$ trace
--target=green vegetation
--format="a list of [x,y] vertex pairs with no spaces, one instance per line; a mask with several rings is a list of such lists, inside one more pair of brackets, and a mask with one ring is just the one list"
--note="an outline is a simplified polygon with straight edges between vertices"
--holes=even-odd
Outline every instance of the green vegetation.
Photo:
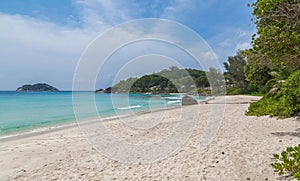
[[244,66],[246,65],[246,61],[244,57],[240,51],[239,52],[238,50],[237,55],[228,57],[228,62],[226,62],[225,61],[224,66],[227,71],[225,74],[226,80],[227,80],[229,84],[233,85],[238,88],[242,89],[249,83],[245,80],[244,71]]
[[[266,95],[259,101],[251,104],[248,110],[247,115],[266,115],[277,116],[280,118],[284,118],[288,117],[295,116],[300,113],[300,70],[299,70],[295,72],[292,75],[280,85],[278,89],[279,89],[276,93],[270,92]],[[273,88],[276,89],[278,88]]]
[[223,74],[218,70],[212,67],[211,67],[207,73],[206,74],[210,84],[211,88],[212,88],[212,92],[211,93],[215,95],[216,94],[226,94],[226,86]]
[[126,80],[123,80],[113,86],[118,92],[134,92],[145,93],[149,92],[154,93],[170,93],[185,92],[207,94],[210,92],[204,89],[210,85],[206,76],[206,72],[204,71],[192,69],[180,69],[174,66],[167,69],[165,69],[157,73],[154,73],[149,75],[145,75],[139,78],[130,78]]
[[239,50],[235,56],[229,56],[228,58],[228,62],[225,62],[224,65],[226,71],[224,75],[226,81],[227,89],[227,93],[228,95],[247,94],[257,94],[261,92],[259,87],[256,84],[250,83],[246,80],[245,73],[244,69],[247,63],[247,62],[244,55]]
[[134,77],[136,78],[129,78],[125,80],[121,80],[120,82],[113,86],[114,87],[120,92],[128,92],[132,86],[138,79],[139,78]]
[[[254,20],[257,28],[257,34],[252,35],[252,48],[242,52],[247,61],[244,71],[246,80],[257,87],[260,93],[265,93],[264,97],[257,102],[251,104],[246,114],[259,116],[264,115],[276,116],[280,118],[290,117],[300,115],[300,27],[300,0],[258,0],[252,4]],[[279,155],[275,154],[274,157],[275,163],[272,164],[274,171],[279,173],[279,175],[288,174],[293,175],[296,179],[300,180],[300,145],[293,147],[289,147]]]
[[279,175],[287,174],[289,175],[293,175],[295,179],[300,180],[300,144],[297,146],[293,147],[289,147],[284,151],[282,151],[281,155],[275,154],[273,156],[273,160],[274,158],[275,162],[271,164],[274,169],[275,172],[278,172]]
[[[154,74],[150,74],[152,75],[145,75],[135,81],[130,89],[130,92],[143,92],[141,93],[149,92],[153,92],[155,93],[159,91],[159,92],[163,92],[167,91],[167,87],[168,88],[172,89],[176,87],[170,82],[169,82],[167,78]],[[174,90],[175,92],[178,90]]]
[[258,1],[252,4],[253,9],[254,21],[257,27],[257,34],[253,35],[251,48],[242,52],[247,61],[244,71],[246,80],[256,88],[261,93],[265,93],[265,96],[260,101],[251,104],[247,113],[249,115],[266,115],[277,116],[281,118],[289,117],[299,115],[300,111],[299,107],[300,103],[299,97],[300,93],[299,89],[300,76],[299,72],[300,68],[300,13],[300,0],[256,0]]

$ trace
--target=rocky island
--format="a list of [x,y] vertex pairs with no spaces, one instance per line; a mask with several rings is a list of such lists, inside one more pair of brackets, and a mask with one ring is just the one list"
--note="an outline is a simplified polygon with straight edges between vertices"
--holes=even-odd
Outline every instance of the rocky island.
[[109,87],[105,89],[99,89],[94,92],[96,93],[117,93],[117,91],[118,93],[117,88],[111,87]]
[[16,89],[16,91],[21,92],[34,92],[45,91],[54,92],[59,91],[58,89],[54,87],[44,83],[37,83],[39,84],[29,85],[23,85],[23,86]]

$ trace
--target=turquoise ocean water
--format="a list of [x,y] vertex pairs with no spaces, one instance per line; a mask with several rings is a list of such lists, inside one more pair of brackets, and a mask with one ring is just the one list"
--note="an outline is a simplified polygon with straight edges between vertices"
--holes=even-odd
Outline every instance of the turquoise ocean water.
[[[72,91],[50,92],[26,92],[4,91],[0,91],[0,136],[19,131],[54,125],[61,123],[71,123],[76,121],[73,109],[72,95]],[[127,114],[134,112],[145,111],[152,109],[172,108],[181,104],[180,96],[160,95],[132,94],[129,95],[125,94],[96,94],[93,92],[74,92],[77,108],[81,110],[76,112],[76,118],[83,120],[87,120],[98,116],[105,117],[110,117],[118,115]],[[97,109],[91,109],[95,104]],[[199,99],[204,99],[204,97],[199,97]],[[90,99],[92,96],[95,101]]]

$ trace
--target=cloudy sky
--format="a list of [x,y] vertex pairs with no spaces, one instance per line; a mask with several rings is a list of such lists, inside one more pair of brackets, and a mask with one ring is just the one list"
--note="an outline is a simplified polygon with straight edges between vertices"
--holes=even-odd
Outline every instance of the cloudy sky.
[[[247,5],[251,0],[242,1],[238,0],[211,0],[207,1],[201,0],[155,0],[151,1],[145,0],[38,0],[2,0],[0,6],[0,90],[15,90],[18,86],[40,82],[46,82],[62,90],[71,90],[74,74],[76,67],[84,52],[93,41],[97,40],[101,34],[122,23],[143,18],[160,18],[175,21],[193,30],[205,40],[220,63],[226,61],[227,57],[234,55],[238,49],[244,49],[250,46],[251,35],[255,32],[255,27],[251,21],[251,9]],[[170,64],[160,62],[172,60],[166,56],[149,56],[145,55],[144,59],[139,56],[127,61],[132,65],[139,66],[136,75],[142,74],[144,62],[155,62],[154,70],[144,66],[144,72],[156,71]],[[112,68],[116,66],[126,48],[124,48],[114,55],[115,59],[106,64],[106,69],[101,74],[97,81],[96,87],[108,87],[115,77],[109,71],[113,72]],[[118,75],[119,79],[134,75],[135,70],[128,69],[123,71],[119,70],[113,70],[122,73]],[[157,46],[161,46],[160,50],[167,50],[171,48],[159,42]],[[149,41],[138,45],[132,48],[150,46]],[[186,63],[182,66],[196,68],[193,64]],[[153,61],[158,59],[161,57],[161,61]],[[135,64],[133,60],[139,60]],[[128,47],[127,53],[131,51]],[[180,55],[181,58],[187,55]],[[163,51],[158,53],[163,55]]]

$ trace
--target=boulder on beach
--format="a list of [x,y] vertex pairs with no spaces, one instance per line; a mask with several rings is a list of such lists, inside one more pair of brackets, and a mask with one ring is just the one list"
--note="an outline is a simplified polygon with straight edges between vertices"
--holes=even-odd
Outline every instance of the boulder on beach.
[[193,98],[189,96],[186,95],[182,97],[182,105],[193,105],[198,104],[197,100],[196,100]]

